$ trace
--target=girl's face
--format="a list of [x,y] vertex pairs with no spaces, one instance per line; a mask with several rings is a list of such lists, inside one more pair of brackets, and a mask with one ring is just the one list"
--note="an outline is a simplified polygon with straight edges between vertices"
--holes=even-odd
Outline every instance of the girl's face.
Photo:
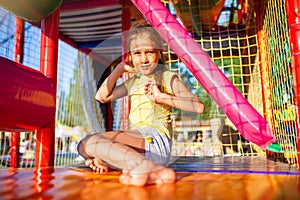
[[133,66],[138,68],[137,69],[144,75],[149,75],[153,73],[157,66],[160,58],[160,52],[158,48],[157,50],[157,45],[148,37],[137,37],[130,42],[130,49]]

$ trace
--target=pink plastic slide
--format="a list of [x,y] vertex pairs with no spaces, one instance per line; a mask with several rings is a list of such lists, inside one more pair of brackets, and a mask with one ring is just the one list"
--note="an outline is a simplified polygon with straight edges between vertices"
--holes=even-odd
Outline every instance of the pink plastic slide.
[[163,39],[167,42],[169,46],[184,63],[199,82],[206,90],[214,100],[217,103],[240,132],[245,139],[258,145],[265,150],[268,146],[277,141],[272,132],[271,128],[267,122],[253,107],[242,95],[224,74],[194,40],[189,34],[169,12],[165,6],[158,0],[131,0],[153,27],[155,27]]

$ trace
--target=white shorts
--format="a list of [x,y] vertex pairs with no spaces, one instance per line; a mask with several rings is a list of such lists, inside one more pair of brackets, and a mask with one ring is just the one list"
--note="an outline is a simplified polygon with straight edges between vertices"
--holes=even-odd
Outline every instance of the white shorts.
[[172,142],[167,135],[162,133],[158,130],[150,127],[145,126],[137,129],[143,136],[145,139],[145,151],[146,149],[145,157],[149,160],[153,162],[159,163],[165,166],[168,162],[170,157],[171,151]]

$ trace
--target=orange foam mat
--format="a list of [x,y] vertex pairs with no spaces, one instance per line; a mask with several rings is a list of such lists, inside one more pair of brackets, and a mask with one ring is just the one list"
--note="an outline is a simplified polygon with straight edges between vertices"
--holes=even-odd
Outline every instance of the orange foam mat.
[[93,200],[97,199],[140,200],[163,200],[182,199],[186,200],[191,199],[240,199],[247,199],[252,200],[262,199],[266,200],[277,199],[300,200],[300,176],[296,175],[245,173],[226,173],[204,172],[177,172],[177,180],[175,184],[149,185],[144,187],[124,186],[118,182],[120,172],[115,171],[100,175],[92,172],[86,167],[75,167],[65,167],[45,168],[37,170],[31,169],[0,169],[0,199],[73,199],[86,199]]

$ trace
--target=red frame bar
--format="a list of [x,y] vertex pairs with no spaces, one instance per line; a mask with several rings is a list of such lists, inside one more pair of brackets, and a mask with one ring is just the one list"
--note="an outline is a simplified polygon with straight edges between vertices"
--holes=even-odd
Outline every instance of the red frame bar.
[[[24,37],[24,21],[20,18],[16,17],[15,20],[16,23],[15,28],[15,49],[14,60],[19,63],[22,63],[23,59]],[[10,158],[10,167],[15,168],[19,167],[19,156],[20,136],[20,132],[12,132],[11,134],[11,138],[10,143],[11,141]]]
[[14,60],[19,63],[21,63],[23,62],[24,46],[24,22],[21,18],[17,17],[15,19],[16,24],[15,27],[16,28],[15,33],[15,55]]
[[[131,24],[131,20],[130,7],[132,4],[129,4],[129,1],[127,0],[124,3],[123,1],[122,10],[122,37],[123,35],[122,42],[122,60],[128,60],[129,58],[129,56],[127,46],[127,41],[125,37],[127,34],[123,34],[126,33],[130,28]],[[128,121],[130,109],[130,104],[129,99],[126,95],[126,97],[123,97],[122,102],[123,100],[122,111],[123,109],[122,116],[122,128],[123,130],[127,130],[128,128]],[[124,73],[122,77],[123,81],[127,80],[129,78],[129,74],[128,73]]]
[[10,150],[10,167],[13,168],[18,168],[20,166],[19,163],[20,159],[19,158],[19,154],[20,138],[20,132],[12,132],[11,134],[10,143],[11,141]]
[[[108,102],[107,105],[107,111],[106,130],[108,131],[112,131],[113,129],[113,117],[112,106],[112,102]],[[109,66],[108,74],[112,73],[111,72],[111,66]]]
[[[56,89],[57,83],[57,74],[58,52],[59,26],[59,19],[60,7],[49,16],[41,21],[41,44],[40,67],[40,71],[46,75],[47,77],[51,79]],[[40,128],[37,132],[36,139],[36,148],[35,167],[51,166],[55,166],[54,165],[55,141],[55,113],[49,123]]]
[[300,18],[300,5],[298,0],[287,0],[286,3],[287,15],[289,30],[289,34],[292,59],[292,68],[294,84],[294,98],[296,109],[296,129],[298,141],[297,154],[298,159],[298,163],[299,165],[300,153],[300,137],[299,139],[300,133],[300,22],[299,24]]

